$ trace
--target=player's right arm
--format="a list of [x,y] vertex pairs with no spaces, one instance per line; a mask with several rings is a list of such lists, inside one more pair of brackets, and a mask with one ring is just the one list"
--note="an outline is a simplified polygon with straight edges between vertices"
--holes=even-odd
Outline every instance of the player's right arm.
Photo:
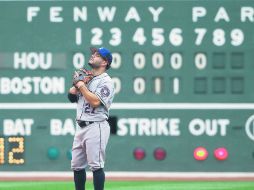
[[73,103],[78,101],[78,97],[77,96],[78,91],[74,86],[70,88],[68,93],[68,97],[69,101]]

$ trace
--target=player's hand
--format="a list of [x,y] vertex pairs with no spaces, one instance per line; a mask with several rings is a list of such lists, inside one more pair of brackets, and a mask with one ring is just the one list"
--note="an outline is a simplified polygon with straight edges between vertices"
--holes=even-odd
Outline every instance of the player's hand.
[[85,85],[85,82],[81,81],[78,81],[75,86],[79,89],[82,85]]

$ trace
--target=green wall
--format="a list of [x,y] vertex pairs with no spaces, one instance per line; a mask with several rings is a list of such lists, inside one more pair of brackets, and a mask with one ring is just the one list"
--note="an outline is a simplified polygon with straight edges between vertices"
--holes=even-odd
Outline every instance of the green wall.
[[[254,1],[225,0],[223,1],[83,1],[0,1],[0,8],[0,167],[1,171],[70,171],[70,151],[75,130],[75,105],[68,102],[66,95],[71,84],[71,76],[74,70],[81,67],[89,68],[87,64],[90,54],[90,47],[108,47],[113,53],[114,59],[109,73],[114,81],[117,92],[110,113],[117,121],[112,126],[112,131],[117,130],[111,136],[107,152],[107,170],[118,171],[231,171],[236,172],[253,171],[254,155],[253,111],[254,47]],[[193,158],[194,148],[204,146],[208,152],[208,159],[199,162]],[[216,160],[212,152],[219,147],[226,147],[229,157],[223,161]],[[158,161],[154,159],[153,152],[158,146],[166,150],[166,159]],[[143,160],[135,160],[133,152],[138,146],[147,152]],[[15,152],[13,158],[19,161],[23,159],[25,163],[11,164],[11,152]],[[24,148],[21,142],[11,142],[10,137],[18,137],[18,141],[24,138]],[[51,151],[51,160],[48,155],[50,149]]]

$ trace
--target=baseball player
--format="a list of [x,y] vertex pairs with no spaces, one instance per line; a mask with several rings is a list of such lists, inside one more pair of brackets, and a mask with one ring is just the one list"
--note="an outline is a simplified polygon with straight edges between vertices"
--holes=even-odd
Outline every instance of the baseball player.
[[77,102],[76,120],[79,127],[78,128],[74,137],[72,152],[72,156],[71,167],[74,172],[74,181],[76,190],[85,190],[86,174],[85,168],[89,166],[93,173],[93,182],[95,190],[104,190],[105,175],[104,173],[105,151],[110,133],[110,127],[107,121],[109,114],[109,109],[114,97],[114,89],[112,81],[110,77],[106,72],[110,67],[112,60],[112,55],[108,49],[102,47],[100,48],[91,48],[92,55],[89,61],[89,66],[93,69],[90,71],[83,69],[81,69],[75,72],[73,76],[73,87],[70,88],[68,95],[68,99],[72,102]]

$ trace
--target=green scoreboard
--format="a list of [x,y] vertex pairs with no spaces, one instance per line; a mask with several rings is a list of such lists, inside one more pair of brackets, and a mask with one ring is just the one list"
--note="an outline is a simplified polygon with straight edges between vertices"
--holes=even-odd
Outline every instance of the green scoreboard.
[[72,140],[76,130],[75,115],[75,104],[68,103],[67,96],[68,90],[71,86],[71,77],[74,70],[84,67],[88,68],[88,62],[90,54],[90,47],[106,47],[114,53],[112,67],[109,71],[115,86],[116,95],[110,111],[111,136],[107,149],[106,169],[112,171],[171,171],[190,172],[195,171],[212,172],[216,171],[231,172],[254,172],[254,4],[253,0],[153,1],[0,1],[0,171],[69,171],[70,167]]

